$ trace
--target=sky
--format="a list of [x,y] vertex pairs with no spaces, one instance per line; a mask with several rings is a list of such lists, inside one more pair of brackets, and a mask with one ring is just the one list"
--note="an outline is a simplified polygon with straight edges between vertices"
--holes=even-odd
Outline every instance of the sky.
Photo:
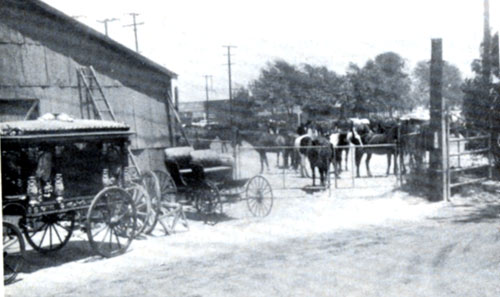
[[[261,69],[274,60],[281,59],[296,65],[308,64],[326,67],[342,75],[351,61],[361,66],[377,55],[389,51],[396,52],[406,60],[408,69],[412,69],[418,61],[430,59],[431,38],[443,38],[443,58],[458,67],[466,78],[471,76],[470,63],[479,56],[479,47],[483,34],[483,0],[331,0],[327,1],[311,0],[304,1],[260,0],[245,1],[237,0],[185,0],[181,1],[161,0],[42,0],[48,4],[104,34],[104,25],[97,20],[116,18],[120,20],[108,23],[108,36],[134,50],[135,46],[133,28],[124,26],[132,23],[132,16],[128,13],[138,13],[137,22],[145,24],[138,26],[139,50],[141,54],[180,75],[174,84],[179,88],[180,101],[197,101],[206,99],[205,75],[211,75],[208,85],[210,99],[227,99],[228,93],[227,45],[236,46],[231,48],[232,76],[233,87],[246,86],[253,80],[258,79]],[[500,0],[490,0],[490,27],[494,33],[500,29]]]

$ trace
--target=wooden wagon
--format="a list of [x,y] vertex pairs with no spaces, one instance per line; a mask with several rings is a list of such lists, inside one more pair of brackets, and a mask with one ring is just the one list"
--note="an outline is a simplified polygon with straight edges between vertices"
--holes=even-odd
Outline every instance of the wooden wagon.
[[155,171],[160,185],[162,199],[159,202],[158,208],[161,216],[170,212],[171,207],[176,203],[193,205],[205,217],[206,221],[216,221],[218,215],[223,214],[223,204],[242,200],[246,200],[249,211],[255,216],[262,217],[269,215],[273,205],[273,193],[271,185],[265,177],[257,175],[250,178],[238,179],[234,177],[235,165],[234,159],[230,155],[218,153],[212,150],[195,150],[191,147],[177,147],[165,149],[165,164],[168,171]]
[[67,244],[75,230],[79,229],[86,233],[91,247],[96,253],[105,257],[110,257],[124,253],[138,233],[150,227],[155,218],[152,208],[150,193],[154,193],[154,187],[157,182],[154,174],[150,173],[139,176],[136,169],[128,165],[128,152],[129,136],[133,134],[125,124],[109,121],[72,119],[66,116],[53,116],[37,120],[0,123],[0,131],[2,162],[2,196],[4,225],[3,232],[4,254],[4,282],[11,282],[19,270],[24,250],[24,241],[18,229],[22,232],[26,241],[34,250],[44,253],[59,250]]

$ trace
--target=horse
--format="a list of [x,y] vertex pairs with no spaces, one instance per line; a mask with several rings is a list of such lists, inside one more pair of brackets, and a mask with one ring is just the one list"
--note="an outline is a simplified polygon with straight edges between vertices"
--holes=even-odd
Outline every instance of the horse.
[[[427,125],[425,121],[412,119],[401,119],[400,144],[400,153],[404,156],[408,156],[410,168],[416,169],[420,168],[423,161],[423,155],[427,148],[428,147],[427,142],[430,143],[433,141],[428,140],[429,133],[425,133],[425,131],[429,131],[428,126],[426,130]],[[406,170],[405,162],[403,161],[401,165],[402,173],[405,174]]]
[[[356,171],[356,176],[360,177],[359,169],[361,161],[363,155],[366,154],[366,158],[365,163],[368,176],[372,176],[369,165],[372,154],[376,154],[387,155],[387,168],[386,175],[389,175],[391,163],[391,157],[394,156],[394,174],[397,174],[397,151],[395,147],[382,145],[387,145],[396,144],[398,140],[399,129],[399,125],[395,125],[389,129],[384,133],[374,133],[365,125],[358,128],[358,132],[361,136],[363,148],[358,148],[355,155]],[[375,145],[380,145],[382,146],[369,147]]]
[[[261,166],[260,173],[263,173],[264,169],[264,164],[269,171],[269,164],[267,158],[267,153],[270,152],[277,152],[275,153],[283,152],[283,148],[287,144],[284,136],[279,134],[270,134],[265,132],[257,131],[244,131],[236,130],[236,145],[242,145],[242,141],[246,141],[252,145],[259,155],[260,163]],[[279,157],[277,162],[279,166]]]
[[306,169],[307,168],[305,163],[307,155],[307,147],[311,144],[313,139],[317,137],[317,133],[312,129],[309,128],[307,131],[307,134],[300,135],[295,138],[294,143],[294,156],[297,161],[295,169],[300,168],[301,177],[310,177]]
[[283,137],[284,141],[284,145],[282,146],[282,150],[278,150],[277,153],[277,157],[279,161],[279,156],[281,152],[283,159],[283,164],[284,168],[288,168],[290,164],[293,168],[297,169],[296,168],[297,161],[293,149],[294,145],[294,141],[297,136],[298,136],[297,133],[287,129],[280,129],[282,128],[278,129],[277,134],[281,135]]
[[362,146],[362,141],[361,137],[354,128],[352,125],[349,131],[334,132],[329,135],[329,140],[333,147],[334,151],[334,156],[332,160],[336,177],[342,170],[342,155],[345,151],[345,170],[348,171],[348,162],[349,146],[353,145]]
[[320,176],[320,185],[323,186],[325,185],[325,181],[328,176],[329,169],[331,160],[333,156],[333,146],[327,138],[320,136],[314,138],[308,137],[304,137],[302,143],[308,148],[305,148],[307,157],[309,161],[312,173],[312,185],[315,186],[315,168],[319,168],[318,169]]

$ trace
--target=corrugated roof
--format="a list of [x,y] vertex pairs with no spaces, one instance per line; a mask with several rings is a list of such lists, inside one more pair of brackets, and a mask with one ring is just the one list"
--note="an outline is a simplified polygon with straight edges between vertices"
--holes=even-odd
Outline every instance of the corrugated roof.
[[79,22],[60,11],[39,0],[32,0],[28,1],[20,1],[25,5],[27,4],[32,5],[46,13],[55,19],[71,24],[77,30],[90,35],[94,38],[110,46],[115,48],[131,58],[136,60],[151,68],[172,78],[176,79],[179,76],[175,73],[140,54],[117,42],[101,33]]
[[86,120],[76,119],[69,121],[64,121],[55,119],[53,120],[45,120],[37,119],[39,120],[18,121],[6,122],[0,123],[0,136],[26,135],[31,134],[60,133],[80,131],[100,131],[104,130],[108,131],[128,131],[130,128],[126,124],[112,121],[92,120]]

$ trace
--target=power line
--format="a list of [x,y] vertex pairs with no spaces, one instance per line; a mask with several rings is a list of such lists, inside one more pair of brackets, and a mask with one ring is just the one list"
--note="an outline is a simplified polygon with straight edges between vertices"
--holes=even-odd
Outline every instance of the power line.
[[97,22],[102,23],[104,24],[105,30],[105,35],[108,36],[108,22],[118,21],[120,19],[115,18],[109,19],[107,18],[103,20],[97,20]]
[[133,18],[133,23],[128,25],[124,25],[123,27],[128,27],[133,26],[134,31],[135,41],[136,52],[139,53],[138,41],[137,34],[137,26],[145,24],[143,23],[145,22],[137,23],[136,21],[136,17],[140,15],[137,13],[129,13]]

